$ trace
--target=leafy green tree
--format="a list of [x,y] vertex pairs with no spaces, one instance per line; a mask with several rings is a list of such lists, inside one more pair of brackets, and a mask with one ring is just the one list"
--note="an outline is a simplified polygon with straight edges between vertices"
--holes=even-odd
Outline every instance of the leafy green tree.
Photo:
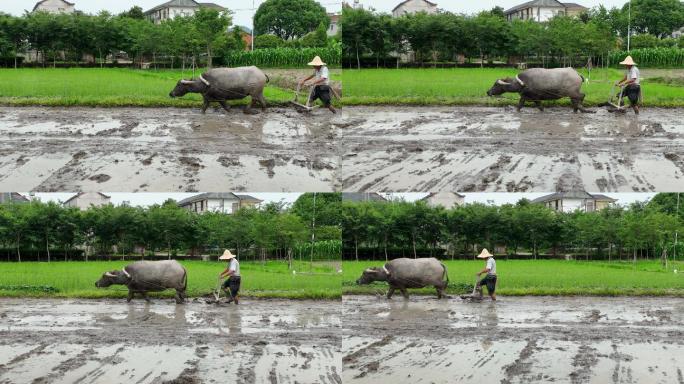
[[288,40],[301,37],[314,30],[322,24],[326,27],[326,31],[329,26],[330,22],[324,7],[314,0],[266,0],[259,7],[254,15],[255,34],[259,35],[271,33],[277,36],[284,40]]
[[201,7],[193,16],[193,22],[198,35],[201,39],[206,49],[207,59],[207,64],[208,68],[211,68],[213,63],[213,51],[217,40],[221,36],[226,34],[227,27],[231,25],[232,21],[230,14],[224,12],[220,12],[216,9]]
[[[631,2],[633,23],[634,30],[643,33],[649,33],[661,38],[669,35],[676,29],[681,28],[684,23],[684,4],[678,0],[634,0]],[[624,4],[622,11],[626,13],[629,4]]]
[[268,34],[261,35],[255,36],[254,41],[254,45],[255,49],[274,48],[280,47],[285,44],[284,40],[279,37],[275,35]]
[[132,8],[127,11],[122,13],[121,16],[127,18],[140,20],[144,20],[145,18],[143,10],[140,6],[133,6]]

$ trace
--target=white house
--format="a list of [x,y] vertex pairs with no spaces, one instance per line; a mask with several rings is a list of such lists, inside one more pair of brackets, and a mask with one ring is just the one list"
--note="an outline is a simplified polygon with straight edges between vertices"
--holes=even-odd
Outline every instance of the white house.
[[342,201],[361,202],[367,202],[371,201],[382,202],[387,202],[388,200],[379,194],[374,192],[369,193],[367,192],[342,192]]
[[32,12],[44,11],[51,13],[68,13],[70,14],[75,12],[75,4],[64,0],[43,0],[36,3],[34,7]]
[[458,193],[452,192],[440,192],[436,193],[431,193],[427,196],[421,199],[421,201],[425,201],[428,206],[433,207],[438,207],[440,206],[444,208],[449,209],[455,208],[464,204],[464,200],[465,196]]
[[333,13],[329,13],[328,15],[330,19],[330,24],[327,33],[328,36],[335,36],[338,34],[339,30],[339,26],[340,14]]
[[62,204],[65,207],[76,207],[82,210],[86,210],[92,207],[97,207],[106,205],[110,203],[111,198],[103,193],[87,192],[82,192],[73,196]]
[[426,0],[405,0],[400,3],[392,10],[392,14],[394,18],[400,17],[407,14],[413,14],[421,12],[425,12],[429,14],[433,14],[437,12],[437,4]]
[[201,7],[213,8],[224,12],[226,9],[214,3],[200,3],[194,0],[170,0],[143,13],[147,18],[157,24],[161,23],[163,21],[175,18],[180,16],[185,17],[192,16]]
[[202,193],[182,200],[177,204],[181,207],[196,213],[213,212],[232,214],[242,208],[253,207],[261,203],[261,200],[248,195],[240,195],[232,193]]
[[547,207],[560,212],[573,212],[577,210],[585,212],[591,212],[603,210],[618,200],[599,194],[590,194],[586,192],[559,192],[553,194],[547,195],[533,200],[532,203],[545,205]]
[[584,6],[574,3],[565,3],[555,0],[532,0],[514,7],[503,12],[509,22],[515,19],[530,20],[541,22],[545,22],[558,15],[577,16],[588,9]]
[[0,193],[0,204],[26,203],[31,201],[30,200],[30,199],[16,192],[8,192],[4,193]]
[[672,35],[673,36],[671,37],[676,39],[682,36],[684,36],[684,27],[682,27],[677,30],[673,31]]

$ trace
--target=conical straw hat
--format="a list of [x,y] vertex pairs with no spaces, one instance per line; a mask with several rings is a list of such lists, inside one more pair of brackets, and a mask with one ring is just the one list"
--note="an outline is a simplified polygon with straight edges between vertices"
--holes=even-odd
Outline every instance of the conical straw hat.
[[631,56],[627,56],[625,60],[619,63],[622,65],[629,65],[633,66],[636,65],[636,64]]
[[219,260],[229,260],[233,258],[235,258],[235,254],[234,256],[230,251],[226,249],[223,254],[219,257]]
[[307,64],[310,66],[322,66],[327,64],[323,62],[319,56],[316,56],[312,61]]
[[476,257],[478,258],[485,259],[491,257],[493,257],[493,255],[489,253],[489,252],[486,248],[484,249],[483,249],[481,253]]

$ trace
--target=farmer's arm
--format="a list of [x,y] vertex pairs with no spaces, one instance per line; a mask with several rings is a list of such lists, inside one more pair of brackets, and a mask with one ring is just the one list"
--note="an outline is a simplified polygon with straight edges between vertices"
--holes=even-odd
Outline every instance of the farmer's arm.
[[235,272],[233,271],[228,268],[226,268],[222,273],[221,271],[220,277],[223,278],[227,276],[229,276]]
[[315,77],[315,75],[310,75],[310,76],[302,80],[302,81],[299,83],[303,85],[305,83],[309,80]]
[[490,268],[486,267],[484,269],[477,273],[478,276],[482,274],[487,273],[490,271]]
[[322,78],[315,82],[314,81],[314,85],[318,85],[323,84],[327,81],[327,78],[323,77]]
[[619,85],[620,85],[626,81],[627,81],[628,77],[628,75],[625,75],[622,80],[621,80],[616,84]]

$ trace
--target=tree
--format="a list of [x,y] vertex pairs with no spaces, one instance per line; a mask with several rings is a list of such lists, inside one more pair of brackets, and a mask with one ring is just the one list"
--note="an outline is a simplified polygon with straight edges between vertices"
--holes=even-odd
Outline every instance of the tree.
[[314,30],[323,23],[327,31],[330,21],[324,7],[314,0],[266,0],[259,7],[254,15],[255,33],[258,35],[270,33],[275,35],[284,40],[288,40],[301,37]]
[[132,8],[127,11],[123,12],[120,16],[125,17],[132,19],[136,19],[141,20],[145,19],[144,13],[142,8],[138,6],[133,6]]
[[[649,33],[661,38],[665,37],[671,34],[673,30],[680,28],[684,23],[684,4],[678,0],[632,0],[632,10],[633,26],[634,30],[643,33]],[[628,4],[623,5],[622,12],[627,12]]]
[[254,48],[256,49],[271,48],[275,48],[283,46],[285,42],[280,37],[270,34],[261,35],[255,36],[254,41]]
[[370,28],[372,24],[374,16],[371,12],[364,9],[344,7],[340,20],[340,27],[342,31],[342,39],[344,43],[344,48],[352,52],[356,59],[357,63],[357,69],[361,69],[361,64],[360,59],[365,49],[369,46],[367,39],[370,33]]
[[227,27],[231,25],[232,19],[228,13],[224,12],[220,12],[216,9],[201,7],[193,16],[193,23],[198,35],[201,39],[206,49],[207,57],[207,64],[208,68],[211,68],[213,63],[213,52],[217,39],[226,35]]

